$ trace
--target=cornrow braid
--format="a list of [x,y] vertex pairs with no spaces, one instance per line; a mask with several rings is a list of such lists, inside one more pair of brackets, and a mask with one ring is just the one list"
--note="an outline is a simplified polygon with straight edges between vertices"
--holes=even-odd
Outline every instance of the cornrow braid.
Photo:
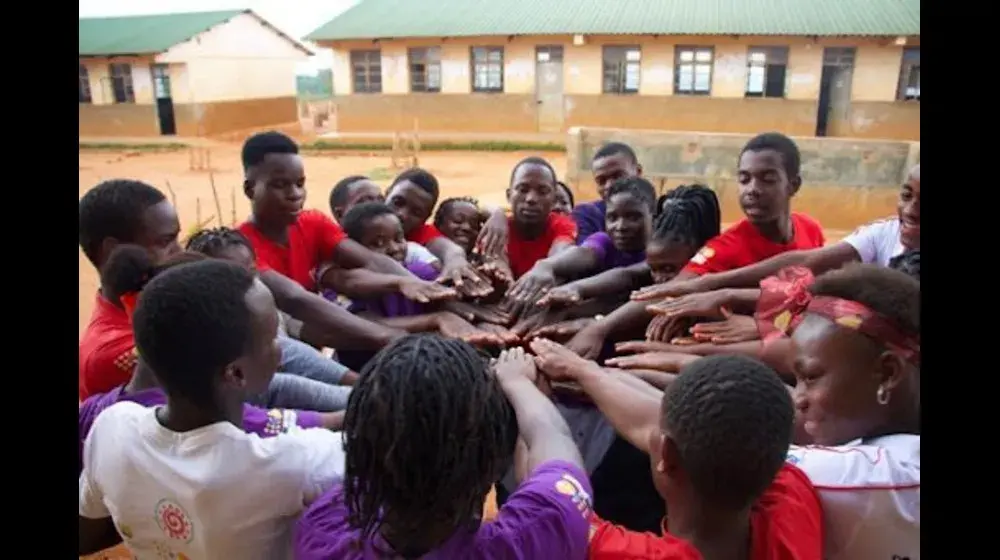
[[433,219],[433,224],[439,228],[453,205],[460,203],[468,203],[474,206],[478,209],[480,204],[476,198],[465,196],[448,198],[441,202],[434,214]]
[[247,248],[252,256],[256,254],[249,240],[239,231],[228,227],[215,228],[199,230],[188,239],[186,246],[187,251],[196,251],[217,259],[224,250],[231,247],[240,246]]
[[364,539],[380,532],[399,555],[416,558],[440,544],[457,529],[478,524],[486,493],[509,465],[517,435],[516,418],[484,355],[465,342],[428,334],[407,335],[379,352],[363,369],[349,399],[345,417],[346,468],[344,488],[349,524],[361,530]]
[[717,195],[712,189],[700,184],[679,186],[660,197],[657,203],[658,213],[653,224],[652,241],[670,241],[683,243],[697,249],[702,247],[708,240],[719,235],[721,227],[721,209]]

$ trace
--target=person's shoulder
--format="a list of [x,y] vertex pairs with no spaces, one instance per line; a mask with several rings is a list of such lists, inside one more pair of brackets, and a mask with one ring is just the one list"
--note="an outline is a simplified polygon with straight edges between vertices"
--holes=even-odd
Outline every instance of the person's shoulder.
[[588,550],[588,559],[593,560],[701,560],[701,554],[693,545],[667,532],[660,536],[647,532],[632,531],[618,525],[603,520],[594,515],[591,521]]
[[803,508],[819,509],[819,499],[812,482],[804,472],[793,464],[787,462],[781,468],[770,485],[761,496],[755,507],[765,510],[802,511]]
[[128,430],[138,422],[155,413],[154,410],[128,400],[119,400],[111,403],[105,403],[105,407],[99,410],[90,432],[110,431],[117,432]]
[[322,560],[349,557],[347,547],[359,543],[360,534],[348,524],[348,513],[341,484],[336,484],[322,494],[305,509],[297,521],[294,529],[293,544],[296,558],[303,560]]
[[245,236],[252,239],[256,237],[259,233],[255,225],[250,220],[246,220],[238,225],[236,229]]
[[332,226],[340,230],[340,226],[329,216],[320,210],[314,209],[307,209],[301,211],[296,218],[296,224],[302,227],[327,227]]
[[804,228],[812,232],[822,232],[823,228],[819,221],[805,213],[792,212],[791,216],[794,226]]
[[860,491],[867,490],[899,490],[920,488],[920,460],[919,455],[920,439],[918,435],[901,434],[881,437],[867,442],[856,442],[847,445],[831,447],[819,446],[794,446],[790,448],[787,461],[799,468],[808,476],[818,490],[845,489]]
[[549,226],[560,227],[570,227],[575,228],[576,224],[572,217],[567,215],[555,212],[550,212],[548,219]]
[[587,520],[592,512],[592,490],[588,476],[581,468],[569,462],[556,460],[544,463],[534,469],[500,510],[501,519],[512,510],[530,504],[531,509],[546,503],[557,505],[552,511],[562,515],[573,509],[573,518],[578,515]]

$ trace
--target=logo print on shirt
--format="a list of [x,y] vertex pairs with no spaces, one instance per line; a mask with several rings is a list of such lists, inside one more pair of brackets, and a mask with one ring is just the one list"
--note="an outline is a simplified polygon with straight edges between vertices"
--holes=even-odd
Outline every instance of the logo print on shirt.
[[715,255],[715,250],[709,247],[703,247],[690,261],[699,265],[703,265],[710,259]]
[[555,487],[556,491],[563,495],[570,496],[571,500],[580,512],[586,517],[591,513],[592,507],[592,501],[590,496],[579,481],[570,474],[563,474],[561,478],[556,482]]
[[155,509],[156,521],[159,527],[169,538],[182,541],[186,543],[191,541],[193,537],[193,525],[185,511],[179,505],[168,499],[162,499],[157,504]]
[[798,464],[800,462],[800,458],[796,455],[789,453],[786,459],[787,464],[788,463],[794,465]]
[[276,435],[287,432],[291,426],[295,425],[296,421],[296,415],[294,411],[281,409],[270,409],[267,413],[267,422],[264,429],[266,435]]

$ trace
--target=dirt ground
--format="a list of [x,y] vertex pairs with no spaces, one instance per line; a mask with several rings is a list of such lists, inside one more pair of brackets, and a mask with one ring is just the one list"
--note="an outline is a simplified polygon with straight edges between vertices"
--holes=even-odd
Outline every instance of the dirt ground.
[[[141,179],[171,194],[179,213],[183,236],[201,220],[218,224],[218,213],[208,172],[189,170],[189,152],[125,152],[81,151],[79,155],[79,197],[100,181],[115,178]],[[512,165],[529,153],[439,152],[422,154],[419,163],[437,176],[441,184],[441,197],[475,196],[484,204],[504,204],[504,193]],[[329,211],[327,201],[330,189],[340,178],[355,174],[368,175],[385,186],[398,171],[391,169],[388,154],[340,154],[304,155],[308,190],[307,207]],[[241,191],[242,175],[238,145],[211,148],[212,175],[218,194],[223,224],[227,225],[244,220],[249,214],[249,204]],[[81,334],[90,317],[98,284],[97,274],[81,251],[79,257],[79,330]],[[565,170],[567,160],[563,153],[544,154],[557,170]],[[127,551],[120,547],[90,558],[128,559]],[[831,241],[843,236],[844,230],[832,230],[827,233]],[[856,224],[868,221],[870,212],[861,212]],[[492,513],[492,497],[488,500],[487,515]],[[732,206],[724,200],[724,207]],[[809,209],[796,207],[808,213]]]

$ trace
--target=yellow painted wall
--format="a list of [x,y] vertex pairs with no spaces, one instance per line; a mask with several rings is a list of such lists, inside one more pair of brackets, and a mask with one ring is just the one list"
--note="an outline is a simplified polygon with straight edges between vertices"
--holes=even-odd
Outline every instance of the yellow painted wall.
[[295,66],[308,58],[307,54],[250,14],[242,14],[223,24],[211,29],[156,56],[156,63],[184,64],[187,68],[171,68],[173,94],[176,101],[182,103],[201,103],[296,96]]
[[[781,100],[745,100],[752,105],[769,105],[767,112],[780,111],[779,103],[794,104],[800,121],[810,110],[805,104],[818,102],[824,47],[851,47],[857,48],[851,98],[856,122],[853,131],[893,138],[919,139],[919,102],[898,103],[895,99],[903,47],[895,45],[892,38],[844,38],[693,36],[587,36],[583,45],[574,45],[572,35],[547,36],[489,37],[331,42],[321,44],[334,50],[334,91],[336,95],[371,98],[372,94],[352,95],[350,56],[352,50],[381,49],[384,102],[343,102],[344,107],[390,107],[393,96],[398,96],[401,110],[414,110],[413,102],[402,98],[471,93],[469,49],[473,46],[502,46],[504,50],[504,94],[532,98],[535,91],[535,50],[537,46],[560,45],[564,47],[563,63],[566,125],[570,126],[582,114],[594,127],[611,114],[590,118],[602,112],[620,113],[656,102],[652,99],[628,103],[629,96],[606,95],[602,93],[602,47],[606,45],[639,45],[642,53],[639,98],[673,97],[676,46],[706,46],[714,49],[711,95],[683,102],[696,107],[696,111],[732,110],[734,103],[743,103],[747,76],[747,54],[751,47],[788,47],[785,99]],[[410,94],[407,48],[441,46],[442,94]],[[791,132],[802,134],[810,125],[801,122]],[[463,101],[455,100],[454,111],[464,111]],[[875,121],[886,124],[882,129],[864,124]],[[911,38],[908,46],[919,46],[919,38]],[[365,117],[364,123],[375,124],[378,120]],[[637,115],[622,122],[642,121]]]
[[80,63],[87,67],[92,101],[93,105],[109,105],[114,104],[114,100],[110,80],[109,64],[130,64],[134,92],[135,104],[144,105],[151,105],[154,101],[151,70],[152,57],[117,57],[111,58],[101,57],[81,59]]

